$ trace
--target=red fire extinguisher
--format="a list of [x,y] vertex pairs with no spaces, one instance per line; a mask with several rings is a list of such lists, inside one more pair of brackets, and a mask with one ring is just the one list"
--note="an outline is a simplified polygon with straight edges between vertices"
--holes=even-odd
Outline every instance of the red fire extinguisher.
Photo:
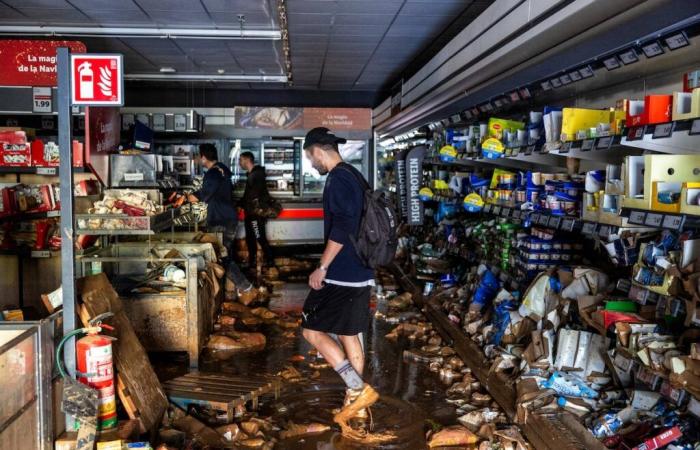
[[106,430],[115,428],[117,424],[114,374],[112,358],[112,347],[111,343],[115,338],[98,334],[104,329],[113,330],[112,326],[104,324],[100,321],[113,313],[106,313],[93,318],[89,323],[88,327],[75,330],[64,336],[56,350],[56,358],[59,371],[64,378],[67,376],[60,363],[62,347],[70,337],[82,334],[86,335],[76,342],[76,353],[78,380],[82,383],[98,391],[98,415],[97,430]]

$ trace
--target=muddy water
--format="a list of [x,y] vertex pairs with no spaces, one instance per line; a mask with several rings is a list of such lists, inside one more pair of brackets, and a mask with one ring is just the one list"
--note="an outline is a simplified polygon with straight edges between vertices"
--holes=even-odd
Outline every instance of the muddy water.
[[[426,365],[403,361],[402,352],[408,342],[392,342],[383,338],[394,326],[381,321],[373,320],[366,340],[366,360],[365,377],[382,395],[381,401],[372,408],[373,433],[392,433],[397,437],[390,443],[377,444],[359,443],[341,437],[336,429],[316,436],[280,441],[275,448],[286,449],[347,449],[370,448],[397,449],[426,449],[424,435],[431,421],[444,424],[455,424],[455,409],[445,402],[445,388],[435,374],[429,372]],[[294,339],[285,339],[278,330],[263,327],[259,330],[266,334],[268,341],[266,349],[259,352],[221,356],[205,353],[202,359],[201,370],[239,375],[274,374],[291,364],[289,358],[295,355],[306,355],[306,361],[292,363],[307,379],[301,383],[287,385],[277,401],[271,400],[262,404],[260,410],[262,416],[273,416],[280,425],[290,421],[297,423],[319,422],[332,425],[332,411],[343,403],[344,387],[336,373],[330,369],[321,369],[318,379],[311,379],[312,369],[308,368],[307,362],[324,362],[308,356],[309,346],[297,331]],[[282,296],[271,300],[270,309],[276,312],[298,313],[301,309],[307,289],[304,285],[287,285]],[[183,370],[172,366],[165,373],[159,370],[162,379],[178,375]]]

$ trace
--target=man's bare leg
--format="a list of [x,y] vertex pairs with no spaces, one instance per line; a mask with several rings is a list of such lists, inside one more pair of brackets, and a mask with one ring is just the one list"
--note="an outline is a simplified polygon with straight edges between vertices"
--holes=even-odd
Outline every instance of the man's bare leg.
[[332,367],[335,367],[345,360],[345,354],[340,346],[326,333],[314,330],[307,329],[303,329],[302,334],[305,339],[317,350]]
[[353,367],[358,374],[362,375],[363,373],[365,359],[362,344],[361,344],[359,335],[346,336],[342,335],[337,335],[340,341],[347,357]]

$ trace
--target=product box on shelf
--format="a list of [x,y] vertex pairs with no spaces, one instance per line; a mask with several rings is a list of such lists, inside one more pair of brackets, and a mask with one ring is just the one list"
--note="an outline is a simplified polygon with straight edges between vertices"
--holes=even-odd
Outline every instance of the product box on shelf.
[[684,183],[700,181],[700,175],[696,173],[700,167],[700,156],[694,155],[646,155],[642,156],[629,156],[625,158],[626,171],[625,196],[623,202],[625,207],[675,213],[680,212],[681,208],[681,190]]
[[[32,165],[36,167],[58,167],[60,164],[60,154],[59,147],[56,142],[50,141],[45,143],[38,139],[31,142]],[[77,140],[72,140],[73,160],[73,167],[84,167],[85,163],[84,147],[83,143]]]
[[639,100],[630,100],[628,104],[628,109],[626,119],[626,126],[629,127],[670,122],[672,118],[673,95],[648,95],[643,101]]
[[700,88],[695,88],[691,93],[681,92],[674,92],[673,97],[673,110],[672,117],[674,121],[692,119],[700,117]]
[[[593,134],[597,134],[599,130],[605,130],[608,134],[610,131],[610,126],[613,115],[610,110],[600,110],[577,108],[563,108],[562,115],[562,119],[561,140],[566,142],[590,138]],[[596,130],[591,134],[591,129]]]
[[649,209],[650,205],[650,201],[645,198],[645,188],[644,184],[645,174],[645,156],[625,156],[624,184],[625,188],[623,202],[623,206],[631,208],[642,209]]
[[9,216],[15,214],[17,210],[16,199],[14,184],[0,184],[0,217]]
[[685,214],[700,215],[700,182],[683,182],[680,205],[680,211]]
[[32,158],[32,154],[30,145],[25,143],[23,144],[18,144],[2,143],[2,158],[0,161],[0,165],[18,167],[26,167],[31,166]]
[[606,167],[605,190],[605,194],[612,195],[624,195],[625,191],[625,165],[608,164]]

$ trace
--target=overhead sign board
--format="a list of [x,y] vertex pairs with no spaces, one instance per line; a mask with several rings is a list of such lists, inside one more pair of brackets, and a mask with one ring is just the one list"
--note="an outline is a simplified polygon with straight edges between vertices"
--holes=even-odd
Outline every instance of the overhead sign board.
[[60,47],[68,47],[72,53],[83,53],[87,50],[84,44],[78,41],[50,40],[23,40],[9,39],[0,41],[0,86],[33,86],[48,87],[57,86],[57,64],[56,49]]

